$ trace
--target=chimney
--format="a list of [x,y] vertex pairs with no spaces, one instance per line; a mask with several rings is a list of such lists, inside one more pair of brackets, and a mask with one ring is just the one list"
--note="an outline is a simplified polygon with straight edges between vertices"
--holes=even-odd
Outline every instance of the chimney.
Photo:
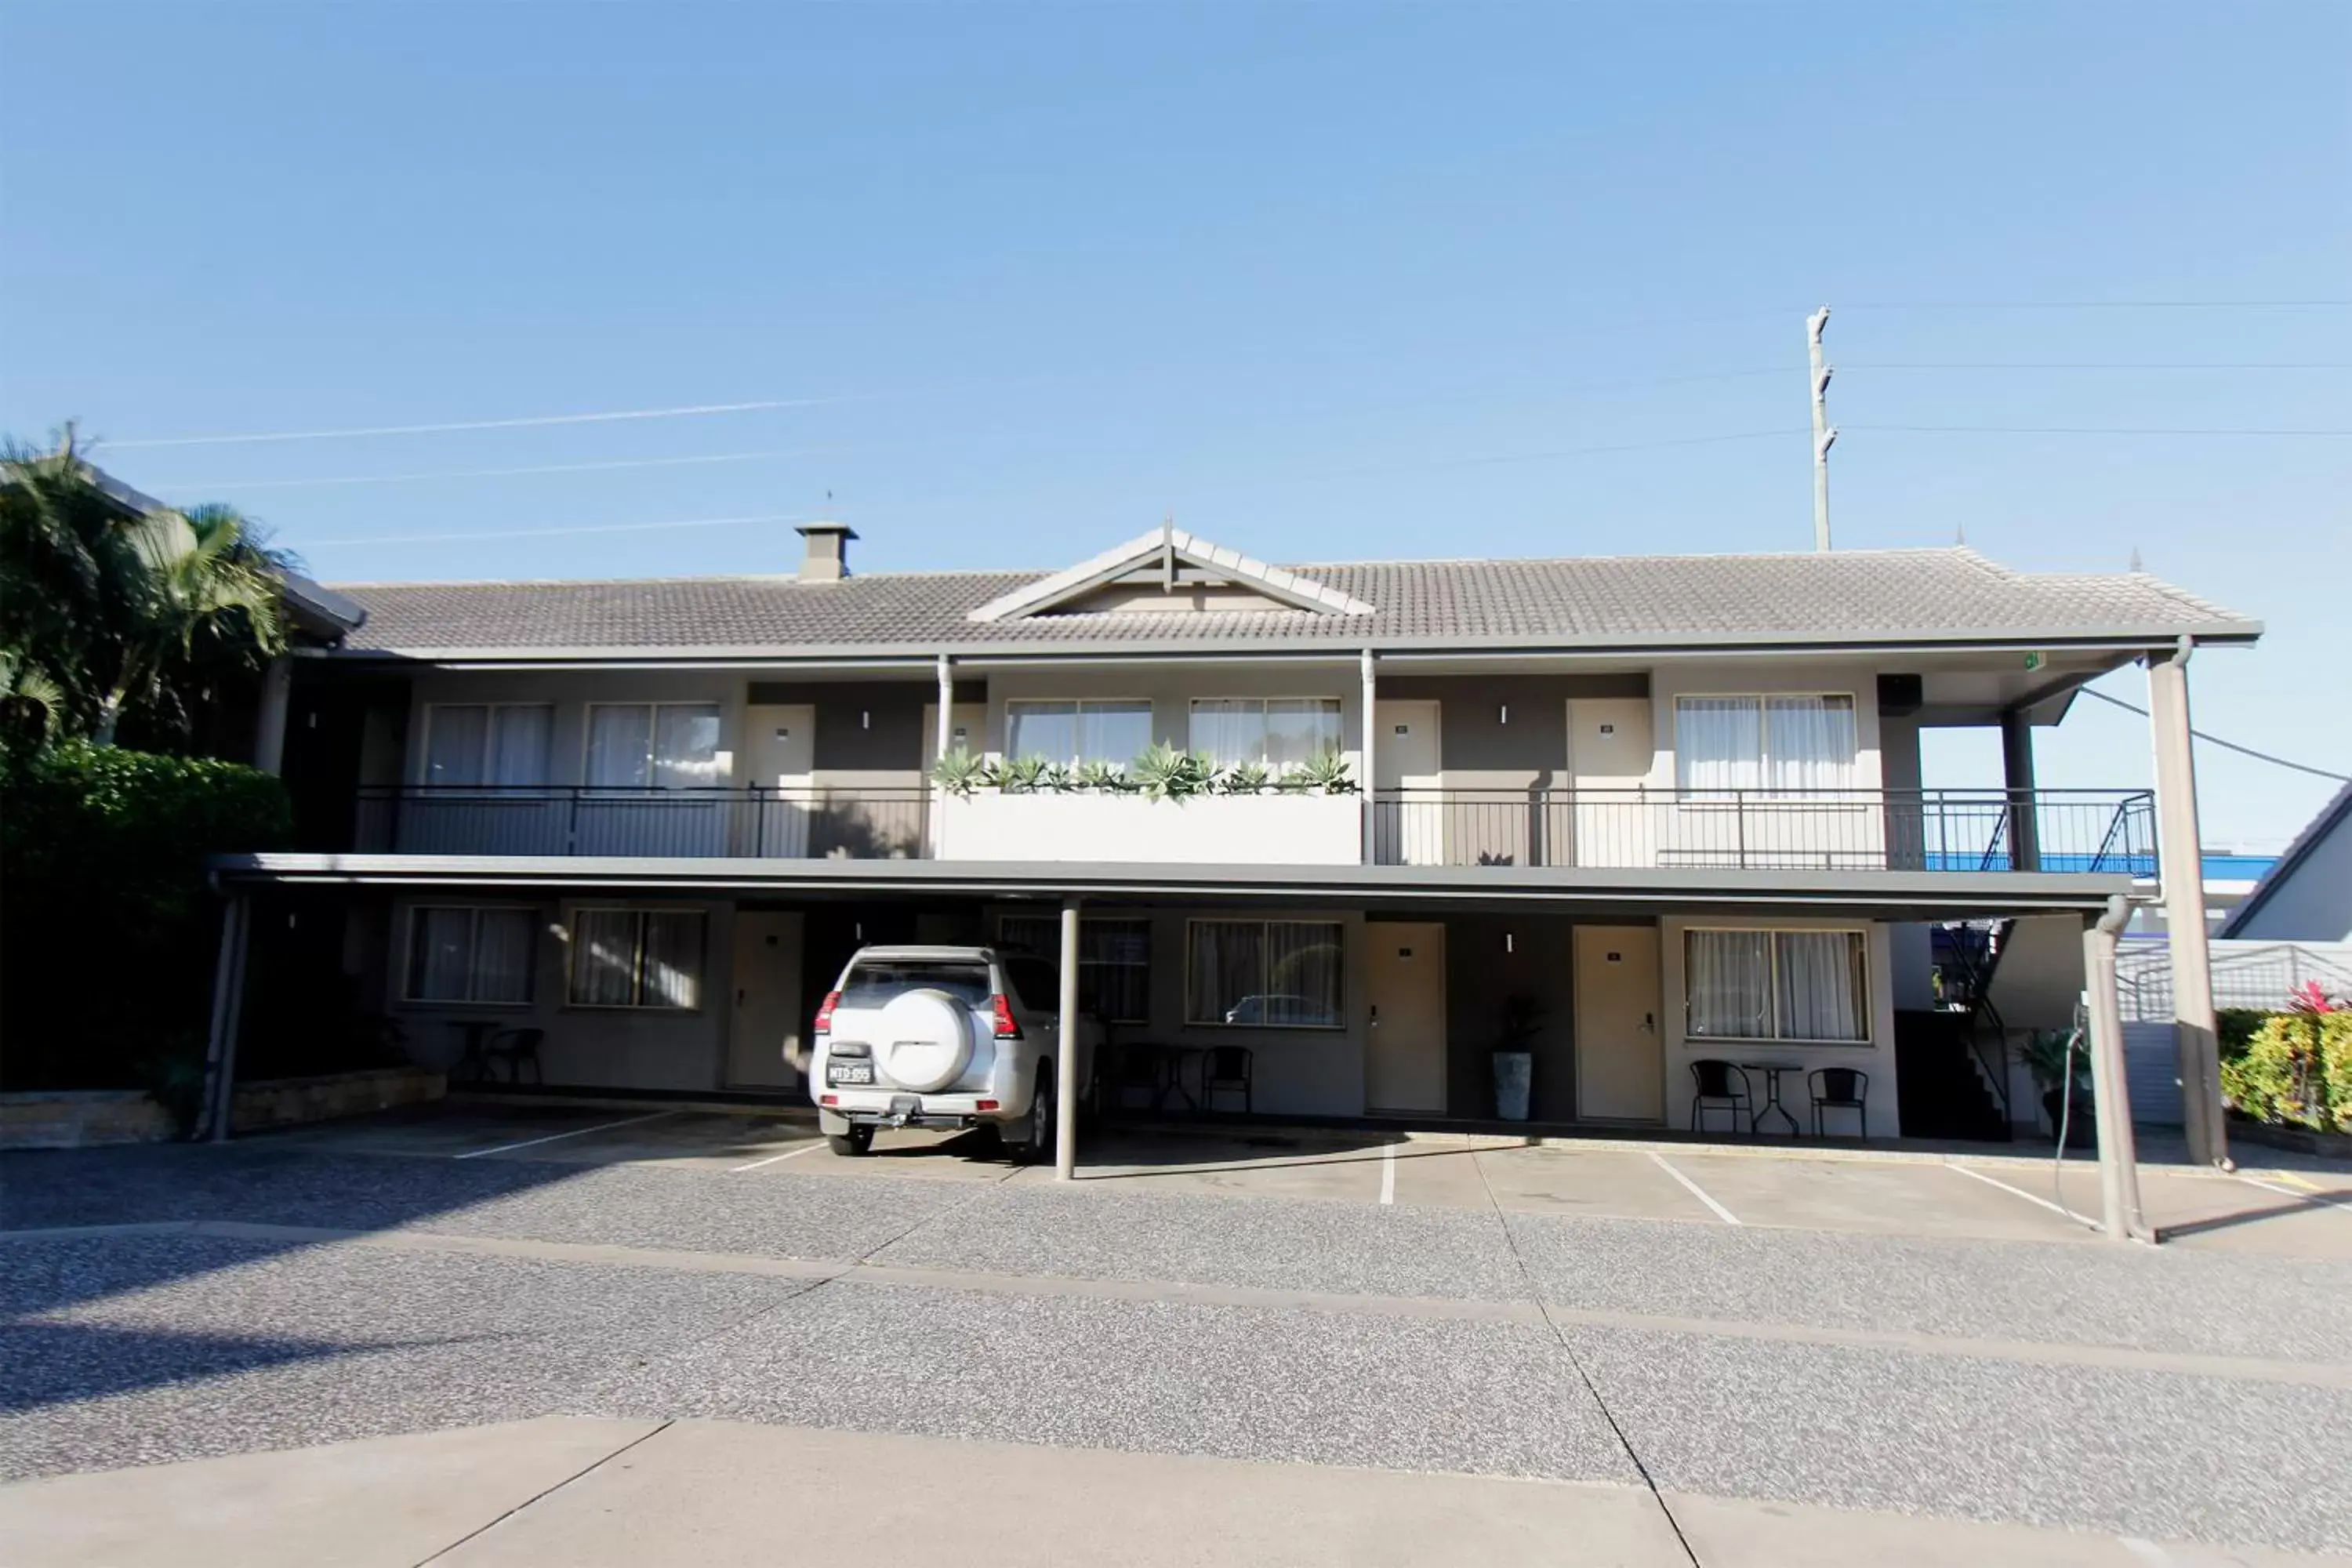
[[802,526],[795,531],[805,540],[805,551],[798,570],[799,580],[805,583],[839,581],[847,575],[846,542],[858,537],[854,530],[838,522],[818,522]]

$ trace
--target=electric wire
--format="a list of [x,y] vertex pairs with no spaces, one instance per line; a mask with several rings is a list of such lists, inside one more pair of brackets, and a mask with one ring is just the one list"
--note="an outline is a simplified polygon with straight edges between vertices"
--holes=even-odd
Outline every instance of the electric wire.
[[[2352,784],[2352,776],[2292,761],[2253,749],[2192,728],[2190,733],[2195,739],[2256,760],[2340,784]],[[2084,685],[2077,689],[2081,693],[2144,718],[2149,717],[2148,710]]]

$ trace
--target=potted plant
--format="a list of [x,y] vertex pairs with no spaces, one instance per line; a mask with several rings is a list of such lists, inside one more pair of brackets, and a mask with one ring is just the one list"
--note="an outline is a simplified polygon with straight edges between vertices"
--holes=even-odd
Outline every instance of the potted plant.
[[2095,1143],[2092,1095],[2089,1090],[2087,1049],[2078,1030],[2037,1030],[2031,1033],[2019,1053],[2041,1091],[2041,1100],[2053,1138],[2056,1137],[2063,1114],[2069,1147],[2090,1147]]
[[1543,1010],[1534,998],[1525,995],[1511,995],[1505,1001],[1496,1041],[1492,1053],[1492,1068],[1496,1118],[1506,1121],[1524,1121],[1529,1119],[1532,1084],[1533,1058],[1532,1042],[1541,1031]]

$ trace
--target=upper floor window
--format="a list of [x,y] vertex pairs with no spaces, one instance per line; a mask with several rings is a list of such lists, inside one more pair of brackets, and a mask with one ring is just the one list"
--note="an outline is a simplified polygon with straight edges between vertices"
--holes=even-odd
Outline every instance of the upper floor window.
[[1677,698],[1675,749],[1677,785],[1685,794],[1746,790],[1790,793],[1852,788],[1859,743],[1854,699],[1847,694],[1796,694],[1767,696],[1696,696]]
[[1097,762],[1123,765],[1146,752],[1151,744],[1151,703],[1139,700],[1009,700],[1006,705],[1006,742],[1003,753],[1010,758],[1039,757],[1050,762],[1075,764]]
[[1190,709],[1189,750],[1209,756],[1221,767],[1256,762],[1278,771],[1342,749],[1340,701],[1335,698],[1194,699]]
[[587,784],[601,786],[650,788],[701,787],[724,784],[718,760],[720,709],[716,703],[665,703],[661,704],[593,704],[588,710]]
[[553,708],[543,704],[435,704],[426,708],[426,756],[425,783],[436,785],[534,785],[547,784]]

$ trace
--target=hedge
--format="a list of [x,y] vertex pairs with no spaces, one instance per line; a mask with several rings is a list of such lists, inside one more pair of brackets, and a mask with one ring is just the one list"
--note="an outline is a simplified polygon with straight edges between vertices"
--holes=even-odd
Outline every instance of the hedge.
[[2273,1014],[2256,1030],[2243,1055],[2221,1063],[2222,1086],[2229,1102],[2243,1114],[2264,1122],[2326,1131],[2352,1132],[2352,1010],[2329,1012]]
[[290,806],[279,780],[247,766],[68,742],[20,760],[0,780],[0,1082],[9,1089],[146,1088],[183,1111],[191,1108],[202,1071],[221,904],[205,885],[205,861],[212,854],[283,847],[291,838]]

